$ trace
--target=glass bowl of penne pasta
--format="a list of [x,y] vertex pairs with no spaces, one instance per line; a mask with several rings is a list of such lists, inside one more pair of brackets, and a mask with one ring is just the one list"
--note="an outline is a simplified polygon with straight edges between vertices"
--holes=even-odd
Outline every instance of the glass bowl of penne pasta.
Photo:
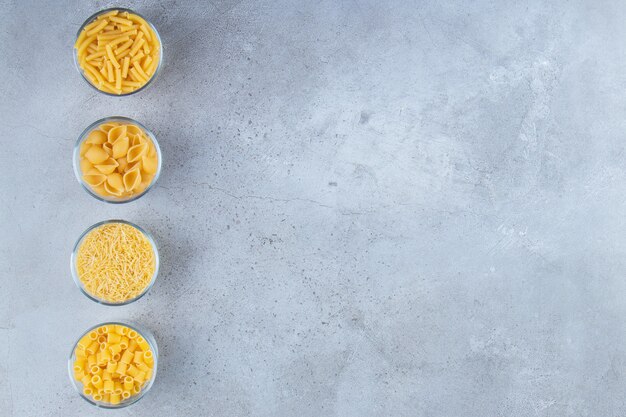
[[79,29],[74,46],[74,59],[77,69],[85,81],[93,88],[107,95],[116,96],[132,95],[147,88],[156,78],[161,68],[163,60],[163,51],[161,39],[157,30],[150,22],[137,12],[123,8],[110,8],[98,12],[88,18]]
[[140,400],[151,388],[156,376],[158,360],[158,347],[153,334],[147,329],[136,324],[117,322],[105,322],[92,327],[82,334],[73,346],[68,362],[69,376],[72,384],[81,397],[94,406],[101,408],[121,408],[126,407]]
[[76,142],[73,153],[73,167],[77,179],[84,189],[92,196],[101,201],[117,204],[131,202],[143,196],[155,185],[161,173],[162,155],[158,142],[154,134],[142,124],[130,118],[118,116],[104,118],[94,122],[83,131]]
[[70,267],[73,279],[80,291],[91,300],[103,305],[114,306],[126,305],[136,301],[142,297],[151,289],[155,282],[159,272],[160,260],[156,243],[153,237],[144,229],[133,223],[123,220],[107,220],[95,224],[86,229],[79,237],[72,251]]

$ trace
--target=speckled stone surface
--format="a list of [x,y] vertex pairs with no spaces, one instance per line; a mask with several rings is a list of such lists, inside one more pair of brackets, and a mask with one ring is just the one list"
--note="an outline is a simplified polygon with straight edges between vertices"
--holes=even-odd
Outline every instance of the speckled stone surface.
[[[620,2],[467,1],[140,1],[124,4],[147,16],[162,33],[166,63],[157,81],[146,91],[129,98],[109,98],[90,89],[76,72],[72,58],[73,35],[87,16],[114,3],[93,1],[39,2],[3,1],[0,10],[0,216],[0,416],[222,416],[617,416],[626,414],[626,180],[624,160],[626,120],[626,8]],[[69,382],[65,363],[74,340],[90,325],[113,319],[132,320],[153,330],[160,347],[158,377],[150,393],[133,407],[114,413],[96,410],[76,395]],[[72,172],[71,153],[78,134],[93,121],[112,114],[134,117],[156,132],[165,158],[159,186],[138,201],[119,207],[98,202],[81,189]],[[76,237],[91,224],[109,218],[129,219],[153,232],[161,249],[162,270],[155,287],[140,301],[118,309],[97,305],[79,293],[70,276],[69,256]]]

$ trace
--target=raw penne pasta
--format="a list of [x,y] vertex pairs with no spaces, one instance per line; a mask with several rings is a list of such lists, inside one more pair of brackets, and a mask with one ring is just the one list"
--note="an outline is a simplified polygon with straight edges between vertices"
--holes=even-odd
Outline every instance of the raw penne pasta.
[[115,55],[118,55],[125,51],[131,47],[133,43],[133,40],[130,39],[124,43],[117,48],[114,52],[115,52]]
[[106,50],[106,54],[109,59],[109,61],[112,65],[114,67],[119,70],[120,66],[120,65],[115,56],[113,52],[112,47],[109,43],[105,48]]
[[139,51],[136,55],[131,58],[131,63],[133,63],[140,60],[145,57],[145,55],[143,51]]
[[[75,44],[78,64],[86,80],[96,88],[107,93],[119,95],[131,93],[145,86],[155,74],[155,70],[160,62],[161,46],[158,36],[151,25],[140,16],[130,12],[115,10],[97,16],[94,20],[85,26],[77,38]],[[136,62],[140,62],[139,70],[132,64]],[[116,69],[122,69],[118,77]],[[130,58],[126,64],[125,58]],[[123,84],[129,81],[133,84]],[[134,74],[130,69],[135,68]]]

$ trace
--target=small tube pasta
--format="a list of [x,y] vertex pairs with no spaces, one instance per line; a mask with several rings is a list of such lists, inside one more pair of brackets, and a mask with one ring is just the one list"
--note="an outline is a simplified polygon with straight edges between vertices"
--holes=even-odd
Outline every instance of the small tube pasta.
[[133,355],[133,353],[128,350],[126,350],[122,355],[120,361],[122,363],[123,363],[127,365],[131,363],[132,363]]
[[137,368],[141,371],[146,372],[150,371],[151,368],[144,362],[136,362],[136,364]]
[[89,337],[89,335],[87,335],[82,338],[81,338],[77,344],[77,346],[83,350],[84,350],[90,345],[92,341]]
[[137,349],[137,341],[134,339],[132,337],[129,343],[129,346],[127,350],[132,353]]
[[147,364],[152,364],[154,360],[153,355],[151,350],[146,349],[144,352],[144,362]]
[[117,366],[117,362],[113,360],[112,360],[107,363],[106,371],[110,373],[111,374],[115,374]]
[[114,390],[114,382],[111,380],[106,380],[105,382],[104,380],[103,388],[105,393],[112,393]]
[[133,378],[129,376],[126,376],[123,381],[123,384],[124,390],[131,390],[133,386],[134,382]]
[[102,388],[103,386],[103,382],[102,378],[98,375],[95,375],[91,377],[91,382],[94,387],[98,388]]
[[134,377],[133,378],[134,380],[140,384],[142,384],[145,382],[146,372],[142,371],[138,371]]
[[134,355],[133,362],[136,365],[144,363],[143,360],[143,352],[141,351],[136,351]]
[[134,378],[137,376],[140,371],[133,365],[131,365],[133,364],[129,365],[126,372],[127,374],[128,375]]
[[110,361],[112,356],[110,350],[105,349],[101,351],[101,358],[104,363],[106,363]]
[[[97,346],[96,352],[87,356],[76,356],[72,365],[74,379],[82,384],[79,389],[83,396],[91,397],[95,401],[111,404],[116,404],[129,399],[141,392],[142,387],[154,377],[154,364],[145,362],[146,357],[152,358],[152,350],[149,343],[139,334],[130,328],[121,329],[115,326],[95,332],[82,337],[76,345],[74,353],[84,350],[86,344]],[[129,346],[125,349],[121,349],[122,354],[132,363],[117,362],[109,358],[112,350],[117,351],[120,345]],[[90,363],[95,365],[92,373],[84,373],[83,369],[90,367]],[[134,352],[129,351],[130,343],[134,343]],[[140,349],[139,345],[146,345],[146,350]],[[134,339],[128,338],[129,333]],[[102,366],[96,366],[99,361]]]
[[115,393],[111,393],[109,397],[109,403],[115,405],[119,404],[121,400],[121,396],[119,394]]
[[121,344],[117,343],[113,345],[111,345],[109,346],[109,350],[112,355],[119,354],[122,350]]
[[122,337],[121,338],[119,344],[122,350],[124,350],[128,348],[129,343],[129,339],[125,336],[124,336]]
[[119,325],[116,325],[115,328],[115,332],[121,336],[123,336],[127,335],[129,329],[127,327]]
[[107,342],[111,344],[118,344],[121,340],[121,335],[120,335],[116,333],[108,333],[107,338]]
[[116,370],[116,373],[120,376],[125,376],[127,370],[128,364],[120,360],[118,363]]
[[140,340],[138,340],[138,344],[139,348],[145,351],[147,351],[149,350],[149,346],[148,342],[144,339],[143,338]]
[[83,386],[86,386],[91,385],[91,380],[92,376],[87,374],[80,379],[81,384],[82,382]]
[[84,371],[86,369],[87,365],[87,361],[85,360],[76,360],[75,364],[74,362],[73,370],[76,372]]

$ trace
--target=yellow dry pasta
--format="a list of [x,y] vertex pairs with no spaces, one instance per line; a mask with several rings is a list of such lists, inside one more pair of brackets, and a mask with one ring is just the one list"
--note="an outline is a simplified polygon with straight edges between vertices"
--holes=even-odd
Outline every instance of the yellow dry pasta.
[[[156,69],[161,58],[161,46],[158,38],[151,25],[138,15],[125,11],[114,10],[98,16],[90,23],[83,28],[75,43],[77,61],[85,76],[93,86],[102,91],[116,95],[127,94],[141,88],[155,75]],[[131,64],[135,62],[141,63],[136,67]],[[129,64],[134,70],[129,71]],[[124,84],[131,81],[133,84]]]
[[[83,395],[91,397],[95,401],[107,403],[115,405],[127,400],[132,400],[133,396],[139,394],[144,386],[150,382],[154,373],[154,363],[146,361],[128,364],[107,359],[96,365],[88,366],[82,354],[86,349],[85,345],[92,342],[91,333],[95,335],[104,335],[105,340],[120,341],[133,329],[121,325],[101,326],[96,332],[92,332],[81,339],[77,345],[74,352],[76,357],[73,366],[75,380],[82,385],[80,389]],[[133,359],[139,357],[144,358],[148,357],[152,358],[154,354],[149,345],[142,343],[142,347],[136,346],[132,353],[127,349],[122,351],[122,356]],[[102,349],[100,345],[92,356],[108,358],[108,348]]]
[[[97,227],[89,232],[82,240],[76,254],[75,265],[77,276],[86,292],[96,298],[112,303],[120,303],[135,298],[143,292],[151,281],[156,269],[156,257],[152,246],[145,234],[133,226],[123,223],[108,223]],[[121,362],[128,363],[124,355],[120,343],[99,343],[95,341],[85,349],[86,354],[93,355],[97,351],[101,352],[98,365],[104,360],[109,360],[121,353]],[[91,357],[88,357],[88,364],[93,365],[90,361]]]
[[[147,133],[137,125],[129,123],[109,122],[98,126],[87,135],[80,146],[80,157],[79,166],[84,183],[97,195],[110,199],[117,199],[124,200],[143,193],[152,182],[158,170],[159,160],[155,144]],[[120,69],[116,69],[116,77],[120,76]],[[132,82],[121,81],[123,86]],[[128,68],[128,61],[124,61],[124,67]]]

